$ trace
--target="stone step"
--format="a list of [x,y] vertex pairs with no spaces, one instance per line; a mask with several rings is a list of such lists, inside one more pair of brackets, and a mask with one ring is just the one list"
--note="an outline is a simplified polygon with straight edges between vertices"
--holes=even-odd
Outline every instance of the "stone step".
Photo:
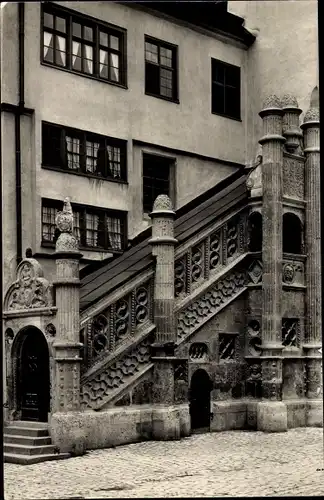
[[3,443],[6,444],[14,444],[30,446],[35,446],[50,445],[51,443],[51,439],[48,435],[48,437],[32,437],[21,435],[16,435],[6,434],[6,432],[3,436]]
[[40,437],[49,436],[48,429],[49,428],[41,428],[27,427],[12,425],[10,425],[5,427],[5,433],[7,434],[19,436]]
[[53,454],[43,455],[25,455],[10,453],[4,453],[4,463],[12,463],[16,464],[27,465],[53,460],[58,460],[70,458],[70,454],[68,453]]
[[21,427],[28,428],[44,429],[48,429],[48,422],[28,421],[17,420],[9,424],[9,426]]
[[4,453],[14,454],[31,455],[46,455],[53,454],[54,452],[54,446],[50,444],[51,445],[36,446],[32,446],[16,444],[10,444],[4,443],[3,448]]

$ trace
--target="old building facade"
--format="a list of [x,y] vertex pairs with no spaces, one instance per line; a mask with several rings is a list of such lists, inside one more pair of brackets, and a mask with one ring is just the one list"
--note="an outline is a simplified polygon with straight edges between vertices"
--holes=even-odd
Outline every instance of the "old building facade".
[[[177,439],[199,429],[215,431],[237,428],[282,431],[295,426],[322,425],[320,248],[318,71],[317,64],[316,2],[277,2],[207,2],[185,10],[150,2],[50,2],[3,5],[1,9],[2,151],[4,282],[4,389],[7,460],[31,463],[23,454],[27,442],[16,440],[24,434],[47,438],[46,458],[143,439]],[[303,43],[293,44],[291,25],[303,19]],[[274,41],[280,28],[282,43],[276,54]],[[10,64],[9,52],[18,63]]]

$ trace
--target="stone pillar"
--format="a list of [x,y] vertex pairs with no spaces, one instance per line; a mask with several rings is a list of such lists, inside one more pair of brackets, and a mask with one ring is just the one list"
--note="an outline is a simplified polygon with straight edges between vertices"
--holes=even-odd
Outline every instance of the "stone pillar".
[[152,221],[152,237],[150,241],[152,252],[156,259],[154,285],[154,321],[156,328],[155,342],[152,346],[152,360],[154,364],[153,404],[165,406],[156,407],[153,411],[153,438],[158,439],[175,439],[180,437],[179,424],[179,416],[174,416],[174,354],[176,335],[174,308],[175,293],[174,288],[174,248],[177,241],[174,237],[174,223],[175,213],[172,209],[171,199],[165,195],[159,195],[155,201],[151,215]]
[[306,223],[306,233],[305,237],[307,253],[306,270],[306,281],[307,289],[306,308],[307,312],[306,321],[306,341],[303,347],[306,355],[306,394],[308,399],[313,400],[309,402],[308,425],[322,425],[323,421],[322,406],[322,357],[320,353],[322,342],[322,317],[321,302],[322,298],[321,281],[321,222],[320,215],[321,211],[320,204],[320,142],[318,90],[316,86],[312,94],[310,108],[306,113],[301,127],[304,133],[304,152],[306,157],[305,172]]
[[286,406],[281,402],[282,394],[282,318],[281,309],[282,287],[282,222],[283,174],[283,144],[286,140],[282,135],[282,122],[283,112],[278,96],[269,96],[260,115],[263,120],[263,136],[259,141],[262,146],[262,154],[263,158],[262,169],[263,202],[262,206],[263,228],[262,261],[263,265],[262,288],[262,396],[263,402],[258,404],[257,417],[259,430],[274,432],[287,430],[287,413]]
[[73,233],[73,213],[68,197],[64,202],[63,211],[58,213],[56,219],[56,224],[60,234],[56,242],[56,279],[54,283],[56,292],[57,320],[57,336],[53,346],[55,350],[55,379],[54,412],[80,411],[80,349],[82,345],[79,341],[79,289],[80,285],[79,276],[79,262],[81,255],[78,249],[78,242]]

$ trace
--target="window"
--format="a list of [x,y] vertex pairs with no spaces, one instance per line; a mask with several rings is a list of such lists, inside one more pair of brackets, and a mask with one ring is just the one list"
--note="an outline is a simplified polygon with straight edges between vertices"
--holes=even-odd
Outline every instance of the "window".
[[155,155],[143,154],[143,209],[145,213],[150,213],[152,210],[154,202],[158,195],[163,194],[170,195],[170,171],[173,160],[169,158],[161,157]]
[[262,251],[262,241],[263,237],[262,230],[262,215],[257,212],[253,212],[249,217],[248,221],[249,243],[249,252],[257,252]]
[[126,142],[124,141],[97,135],[87,132],[68,128],[42,122],[42,166],[50,168],[63,169],[67,171],[81,173],[85,175],[92,175],[112,180],[121,181],[126,181],[127,176],[126,169]]
[[240,108],[240,68],[214,59],[212,59],[212,65],[211,69],[212,73],[212,113],[223,115],[230,118],[240,119],[241,115]]
[[44,5],[43,10],[43,46],[42,61],[46,63],[70,70],[82,74],[89,75],[108,82],[126,85],[126,31],[120,28],[109,26],[68,10],[52,5]]
[[146,37],[145,38],[145,92],[150,95],[161,97],[171,100],[176,101],[178,97],[177,86],[177,47]]
[[283,216],[283,253],[302,254],[302,226],[301,221],[298,216],[292,213],[285,213]]
[[[72,204],[74,219],[74,234],[78,239],[80,247],[102,250],[119,251],[125,249],[126,233],[126,214],[121,212],[91,207]],[[42,201],[42,244],[53,246],[58,236],[56,231],[55,218],[58,211],[62,210],[63,203],[52,200],[43,200]]]

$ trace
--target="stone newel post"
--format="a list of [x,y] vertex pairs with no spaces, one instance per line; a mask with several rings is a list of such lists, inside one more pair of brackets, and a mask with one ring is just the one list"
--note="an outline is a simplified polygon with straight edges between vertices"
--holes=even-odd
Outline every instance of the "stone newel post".
[[159,195],[155,201],[153,206],[153,210],[150,215],[152,219],[152,236],[150,243],[152,246],[152,252],[156,259],[154,286],[154,322],[156,326],[156,336],[154,345],[152,347],[155,364],[154,402],[159,403],[172,404],[174,399],[173,363],[174,355],[174,346],[176,338],[174,311],[174,301],[175,297],[174,286],[174,248],[177,241],[174,237],[174,221],[175,213],[172,209],[172,204],[170,198],[165,195]]
[[273,95],[268,97],[264,104],[264,108],[260,113],[263,123],[263,136],[259,141],[262,146],[262,154],[263,158],[262,169],[263,202],[262,206],[263,226],[262,260],[263,264],[262,291],[262,396],[264,403],[260,403],[258,409],[258,430],[278,431],[287,429],[287,414],[285,405],[280,401],[282,396],[282,323],[281,305],[282,287],[282,219],[283,179],[283,144],[286,140],[282,135],[282,122],[283,112],[279,98]]
[[310,108],[306,113],[301,127],[304,132],[304,152],[306,157],[305,176],[306,220],[306,240],[307,256],[306,269],[307,291],[307,315],[306,342],[304,346],[306,357],[306,393],[308,398],[316,401],[309,405],[309,425],[320,425],[323,419],[321,407],[322,391],[322,377],[321,372],[322,358],[320,353],[322,329],[321,294],[321,270],[320,191],[320,146],[318,90],[316,86],[312,94]]
[[57,337],[54,344],[56,361],[54,411],[59,412],[80,411],[80,360],[79,351],[82,345],[79,341],[79,262],[81,255],[78,249],[78,242],[73,233],[73,213],[68,197],[64,202],[63,211],[58,213],[56,219],[56,225],[61,233],[57,240],[55,257],[56,261],[57,276],[55,281],[57,314]]
[[155,342],[152,346],[152,360],[154,364],[154,378],[152,396],[156,407],[152,414],[153,426],[153,438],[158,439],[180,439],[179,415],[174,407],[174,353],[176,334],[174,307],[175,294],[174,289],[174,248],[177,241],[174,237],[174,223],[175,213],[172,209],[171,199],[165,195],[159,195],[155,201],[151,215],[152,221],[152,237],[150,241],[152,252],[156,259],[154,286],[154,322],[156,326],[156,335]]

